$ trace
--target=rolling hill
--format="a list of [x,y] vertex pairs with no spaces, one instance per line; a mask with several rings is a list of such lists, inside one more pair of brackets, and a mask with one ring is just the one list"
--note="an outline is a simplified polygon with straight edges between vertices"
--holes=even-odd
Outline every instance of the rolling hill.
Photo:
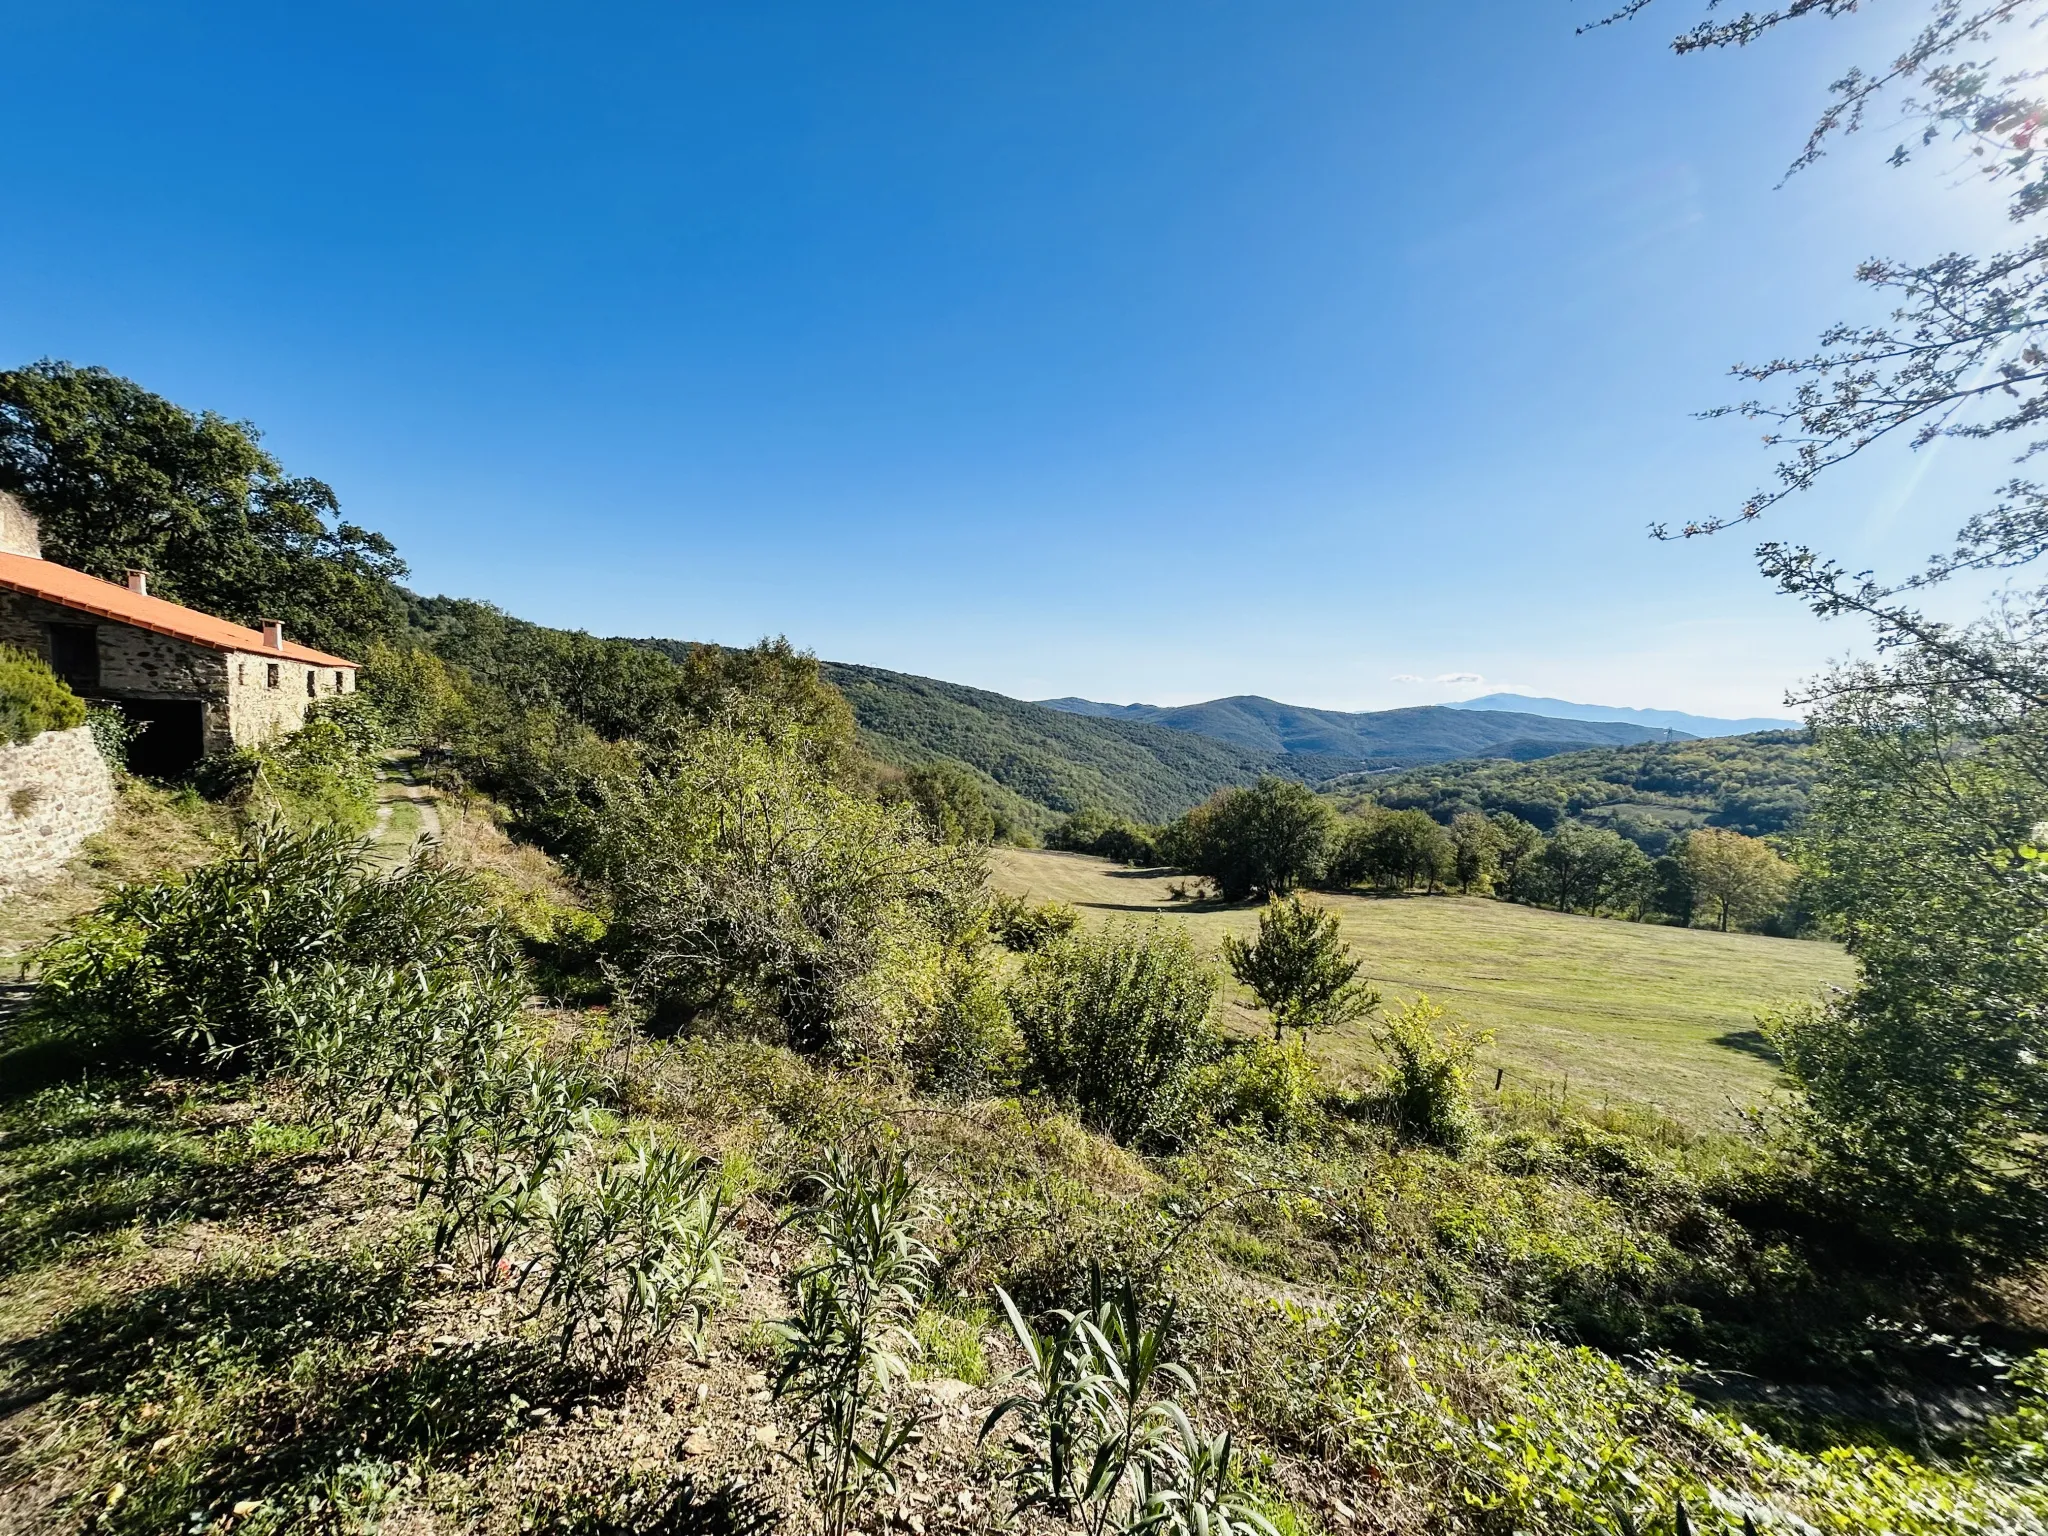
[[1666,729],[1634,723],[1559,719],[1541,714],[1428,706],[1355,713],[1290,705],[1257,696],[1235,696],[1187,706],[1113,705],[1072,698],[1042,701],[1045,707],[1092,718],[1153,725],[1207,737],[1257,751],[1355,759],[1368,768],[1400,767],[1473,756],[1491,756],[1529,759],[1578,748],[1671,739]]
[[1248,783],[1269,772],[1313,782],[1367,766],[1355,757],[1260,750],[1141,722],[1084,717],[953,683],[847,663],[824,663],[822,672],[849,700],[870,750],[905,767],[941,756],[965,762],[1030,810],[1004,802],[1004,808],[1039,831],[1070,811],[1090,806],[1142,821],[1162,821],[1199,803],[1220,787]]
[[1394,809],[1421,808],[1444,822],[1463,810],[1508,811],[1547,830],[1567,821],[1613,828],[1656,855],[1676,836],[1699,825],[1716,825],[1759,836],[1794,830],[1805,812],[1815,770],[1804,732],[1778,732],[1669,743],[1654,743],[1581,751],[1524,763],[1484,760],[1445,763],[1389,774],[1344,776],[1320,786],[1344,810],[1372,802]]

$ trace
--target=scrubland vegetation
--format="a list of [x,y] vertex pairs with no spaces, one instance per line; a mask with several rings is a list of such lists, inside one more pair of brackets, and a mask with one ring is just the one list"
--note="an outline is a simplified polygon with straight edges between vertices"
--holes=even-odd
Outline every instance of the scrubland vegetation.
[[[200,830],[29,951],[0,1060],[0,1506],[15,1527],[120,1531],[1086,1530],[1091,1533],[2034,1531],[2048,1521],[2044,1343],[2037,716],[1938,649],[1894,656],[1816,710],[1811,813],[1781,849],[1732,828],[1695,831],[1660,864],[1613,830],[1332,802],[1283,779],[1229,789],[1162,826],[1077,817],[1062,839],[1176,871],[1142,876],[1087,862],[1088,880],[1179,886],[1092,916],[990,888],[1001,809],[971,770],[870,757],[843,696],[787,644],[662,654],[402,592],[388,546],[320,521],[321,497],[254,450],[151,458],[160,437],[209,444],[243,430],[56,365],[0,377],[13,428],[43,434],[6,472],[93,562],[190,571],[220,551],[120,512],[126,465],[184,462],[192,513],[337,567],[333,642],[363,651],[364,692],[282,744],[208,765],[198,793],[158,808]],[[1465,994],[1406,986],[1358,926],[1379,912],[1444,914],[1446,950],[1510,922],[1524,1006],[1545,964],[1587,1050],[1628,1053],[1588,1015],[1643,974],[1600,970],[1624,951],[1676,992],[1718,968],[1839,977],[1757,1025],[1785,1070],[1780,1105],[1738,1125],[1486,1080],[1491,1024]],[[379,761],[406,751],[464,836],[376,865],[364,853]],[[1848,948],[1727,931],[1792,919]],[[274,571],[234,540],[250,590]]]

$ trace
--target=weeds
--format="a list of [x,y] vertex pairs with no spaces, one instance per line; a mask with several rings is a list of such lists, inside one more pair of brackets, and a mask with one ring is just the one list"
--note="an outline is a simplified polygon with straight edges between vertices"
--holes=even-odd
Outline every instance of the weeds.
[[1082,1311],[1058,1311],[1056,1328],[1043,1334],[1028,1322],[1005,1290],[996,1291],[1026,1361],[1026,1390],[999,1403],[982,1425],[984,1441],[1005,1419],[1017,1414],[1024,1457],[1014,1478],[1018,1505],[1079,1525],[1091,1536],[1126,1536],[1165,1529],[1216,1536],[1278,1536],[1268,1519],[1236,1494],[1230,1435],[1202,1439],[1171,1392],[1195,1390],[1187,1368],[1166,1358],[1176,1307],[1169,1300],[1149,1324],[1135,1289],[1127,1280],[1108,1292],[1099,1269],[1092,1272],[1090,1304]]
[[642,1139],[633,1143],[626,1159],[604,1163],[586,1177],[559,1176],[542,1192],[537,1219],[541,1253],[528,1269],[541,1277],[539,1305],[553,1309],[558,1357],[583,1362],[602,1380],[618,1380],[645,1366],[652,1353],[679,1333],[701,1353],[703,1328],[725,1291],[724,1236],[733,1212],[721,1200],[718,1168],[706,1160]]
[[827,1150],[823,1168],[809,1179],[820,1196],[813,1226],[826,1251],[819,1261],[796,1273],[798,1315],[777,1327],[784,1357],[773,1391],[805,1410],[805,1463],[818,1483],[828,1536],[843,1536],[859,1506],[877,1487],[895,1490],[894,1463],[918,1435],[922,1420],[914,1409],[897,1415],[889,1403],[894,1390],[905,1382],[920,1347],[912,1329],[929,1286],[935,1257],[918,1235],[926,1216],[904,1158],[880,1154],[861,1158]]
[[1471,1105],[1467,1076],[1475,1053],[1491,1036],[1467,1034],[1456,1026],[1442,1024],[1446,1012],[1423,995],[1388,1017],[1374,1035],[1390,1063],[1386,1097],[1396,1131],[1404,1138],[1455,1153],[1463,1149],[1471,1135]]

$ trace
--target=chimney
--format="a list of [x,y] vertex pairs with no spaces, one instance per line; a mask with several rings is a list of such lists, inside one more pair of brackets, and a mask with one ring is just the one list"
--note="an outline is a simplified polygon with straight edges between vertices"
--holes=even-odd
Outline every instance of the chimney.
[[38,522],[16,498],[0,491],[0,553],[10,554],[41,559]]
[[263,643],[265,648],[282,652],[284,648],[284,634],[282,622],[273,620],[262,621]]
[[126,585],[128,590],[138,595],[148,595],[148,571],[130,568],[126,572]]

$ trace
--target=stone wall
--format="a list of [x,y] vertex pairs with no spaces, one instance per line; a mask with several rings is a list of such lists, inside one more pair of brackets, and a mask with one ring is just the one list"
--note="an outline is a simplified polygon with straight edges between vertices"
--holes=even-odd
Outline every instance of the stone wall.
[[[305,720],[306,710],[315,700],[354,690],[353,669],[318,668],[275,654],[234,652],[225,656],[230,730],[236,745],[252,746],[297,729]],[[277,687],[269,686],[272,667],[277,668]]]
[[112,776],[87,726],[64,731],[46,731],[24,744],[0,744],[0,891],[11,890],[54,874],[75,855],[86,838],[105,827],[116,803]]

